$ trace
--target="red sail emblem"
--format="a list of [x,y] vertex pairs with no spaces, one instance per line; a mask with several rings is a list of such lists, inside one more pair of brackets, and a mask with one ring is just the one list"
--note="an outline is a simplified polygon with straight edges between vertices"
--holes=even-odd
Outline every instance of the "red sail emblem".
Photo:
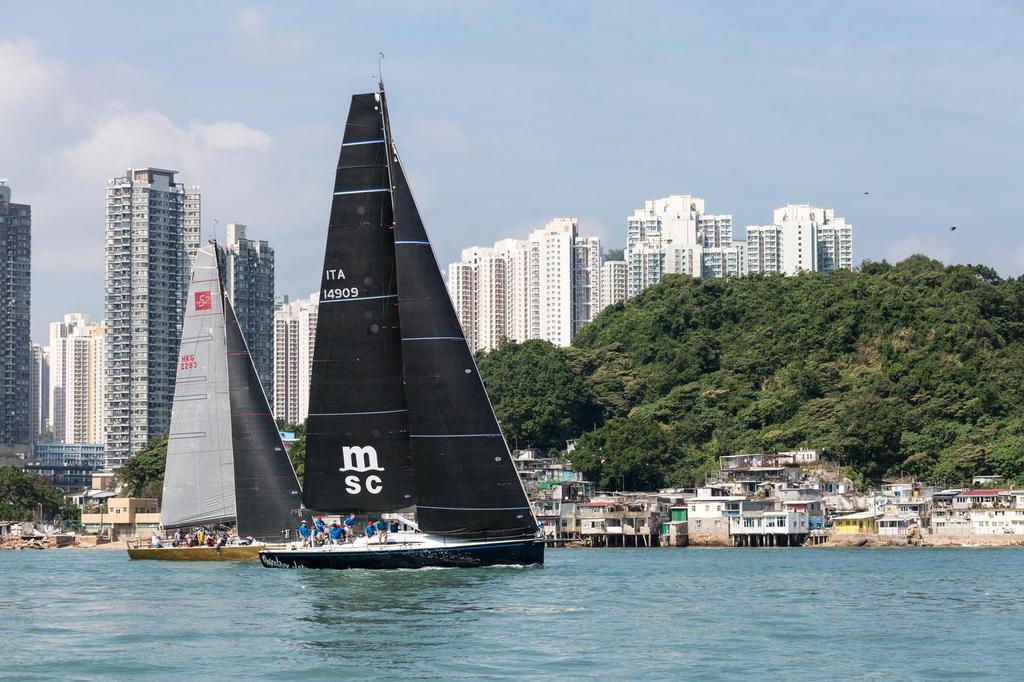
[[208,310],[212,308],[212,299],[210,291],[199,291],[194,293],[195,308],[197,311],[202,310]]

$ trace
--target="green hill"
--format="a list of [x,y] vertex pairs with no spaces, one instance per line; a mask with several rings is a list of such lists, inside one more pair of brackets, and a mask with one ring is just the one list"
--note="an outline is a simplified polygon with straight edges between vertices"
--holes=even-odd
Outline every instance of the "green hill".
[[480,359],[480,368],[510,443],[552,450],[564,448],[566,439],[578,438],[573,463],[604,485],[637,489],[695,482],[714,466],[719,455],[817,447],[867,481],[905,472],[935,483],[961,483],[978,473],[997,473],[1024,481],[1024,278],[1003,279],[984,266],[947,266],[919,255],[894,265],[866,262],[861,272],[703,280],[673,275],[626,303],[610,307],[581,332],[572,348],[557,348],[544,342],[509,343]]

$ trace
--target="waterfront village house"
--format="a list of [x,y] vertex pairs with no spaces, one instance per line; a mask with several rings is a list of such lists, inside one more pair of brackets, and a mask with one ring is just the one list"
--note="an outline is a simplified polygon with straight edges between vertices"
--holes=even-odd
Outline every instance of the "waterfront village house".
[[673,504],[669,509],[669,520],[662,523],[660,533],[662,546],[668,546],[679,547],[688,545],[688,509],[684,502],[683,504]]
[[764,501],[748,500],[745,496],[727,495],[721,487],[707,486],[697,488],[697,495],[687,500],[687,512],[689,544],[728,543],[730,527],[730,518],[740,516],[743,511],[762,511],[771,503]]
[[929,513],[929,533],[936,535],[961,536],[970,534],[970,523],[966,509],[954,508],[954,499],[962,493],[962,489],[949,489],[933,493],[931,500],[931,509]]
[[833,522],[836,535],[871,534],[877,534],[877,517],[874,511],[863,511],[861,512],[834,517]]
[[782,504],[785,511],[802,513],[807,516],[807,526],[810,531],[824,529],[824,514],[822,501],[820,497],[816,499],[805,499],[783,500]]
[[806,510],[794,511],[788,509],[783,511],[744,511],[738,516],[730,516],[730,531],[734,544],[745,546],[793,546],[802,544],[809,534],[808,514]]
[[125,538],[138,538],[147,537],[158,531],[160,518],[158,501],[153,498],[110,497],[107,501],[107,510],[103,512],[83,513],[81,519],[83,530],[88,533],[109,532],[112,539]]
[[1024,534],[1024,491],[1003,491],[1002,499],[1009,500],[1007,504],[990,507],[971,508],[968,513],[971,534],[982,535]]
[[593,500],[578,505],[580,520],[580,536],[587,538],[596,546],[651,546],[657,542],[657,532],[667,506],[655,496],[631,498],[616,496],[612,499]]
[[913,525],[921,529],[922,523],[921,518],[917,514],[909,513],[904,514],[886,515],[877,520],[878,534],[882,536],[893,536],[904,537],[908,535],[909,530]]
[[971,509],[984,508],[1007,507],[1012,503],[1011,495],[1006,491],[998,489],[975,489],[962,492],[953,499],[953,509]]

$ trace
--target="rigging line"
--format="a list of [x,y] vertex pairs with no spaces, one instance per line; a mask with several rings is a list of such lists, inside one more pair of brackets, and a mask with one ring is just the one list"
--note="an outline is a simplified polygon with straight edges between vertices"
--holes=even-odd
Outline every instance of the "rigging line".
[[444,340],[465,341],[464,337],[444,336],[440,336],[436,337],[416,337],[402,338],[401,341],[419,341],[440,340]]

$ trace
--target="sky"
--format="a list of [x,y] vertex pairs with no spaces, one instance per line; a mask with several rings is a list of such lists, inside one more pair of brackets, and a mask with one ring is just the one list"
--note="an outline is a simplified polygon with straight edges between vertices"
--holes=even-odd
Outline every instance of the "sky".
[[738,238],[746,225],[769,223],[772,209],[793,202],[832,208],[854,226],[855,260],[897,260],[919,252],[947,262],[985,263],[1008,277],[1024,273],[1024,226],[1019,188],[1024,162],[1024,5],[1007,2],[771,2],[439,2],[120,3],[97,1],[7,4],[0,28],[0,177],[8,178],[14,201],[33,205],[33,340],[46,344],[48,323],[71,311],[103,317],[105,184],[132,166],[178,169],[180,182],[202,186],[204,239],[231,222],[248,224],[250,238],[267,239],[276,250],[277,291],[296,298],[316,290],[337,156],[350,96],[374,89],[378,52],[382,52],[394,136],[442,266],[458,258],[461,248],[525,235],[556,216],[578,216],[582,234],[599,236],[607,248],[624,245],[626,217],[646,200],[678,193],[703,197],[709,212],[733,214]]

